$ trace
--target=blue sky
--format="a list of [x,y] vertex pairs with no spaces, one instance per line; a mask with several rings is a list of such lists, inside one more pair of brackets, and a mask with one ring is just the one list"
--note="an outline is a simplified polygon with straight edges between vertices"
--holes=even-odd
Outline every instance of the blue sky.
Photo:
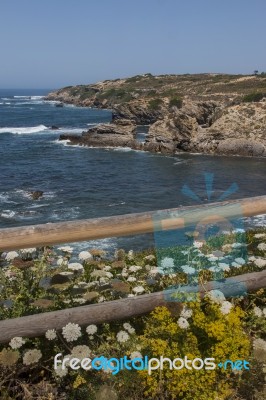
[[153,74],[210,72],[251,73],[256,69],[266,71],[266,53],[265,49],[266,27],[265,21],[266,7],[266,0],[98,0],[0,0],[0,88],[56,88],[68,85],[90,83],[100,80],[129,76],[149,72]]

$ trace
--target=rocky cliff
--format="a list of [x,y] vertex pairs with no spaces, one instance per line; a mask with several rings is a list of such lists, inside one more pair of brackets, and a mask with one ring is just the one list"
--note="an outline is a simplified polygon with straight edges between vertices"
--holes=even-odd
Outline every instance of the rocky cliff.
[[[182,75],[172,75],[154,76],[147,74],[126,79],[100,82],[93,85],[86,85],[64,88],[49,94],[46,99],[80,106],[113,109],[113,121],[109,124],[102,124],[90,129],[80,137],[62,135],[61,139],[69,139],[71,143],[78,143],[91,146],[128,146],[145,150],[172,154],[179,151],[198,152],[218,154],[253,156],[266,156],[266,75],[258,76],[226,75],[222,74]],[[136,125],[149,125],[148,133],[144,144],[137,141],[135,135]]]

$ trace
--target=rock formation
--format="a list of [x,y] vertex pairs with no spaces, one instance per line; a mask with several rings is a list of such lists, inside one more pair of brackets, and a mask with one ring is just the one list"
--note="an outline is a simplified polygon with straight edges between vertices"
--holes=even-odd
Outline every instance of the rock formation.
[[[60,135],[61,140],[67,139],[73,144],[79,144],[91,146],[124,146],[156,152],[171,154],[181,151],[231,155],[253,156],[266,157],[266,106],[265,97],[266,77],[218,74],[178,75],[153,76],[149,73],[130,78],[99,82],[93,85],[84,85],[65,88],[49,94],[46,99],[84,106],[111,109],[113,114],[111,124],[100,124],[90,129],[81,136],[69,135]],[[136,125],[149,125],[145,143],[141,143],[136,140]]]

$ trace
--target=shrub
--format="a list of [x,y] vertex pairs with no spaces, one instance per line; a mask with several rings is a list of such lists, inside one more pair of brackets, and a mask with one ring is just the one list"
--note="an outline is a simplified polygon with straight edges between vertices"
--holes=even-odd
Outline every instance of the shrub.
[[158,98],[156,98],[149,101],[149,108],[152,110],[158,110],[163,102],[162,99]]
[[182,106],[182,99],[181,99],[177,97],[174,97],[170,99],[169,103],[169,107],[174,107],[181,108]]
[[[243,330],[244,325],[242,321],[244,314],[240,307],[232,307],[231,311],[225,315],[221,310],[221,306],[207,299],[205,302],[187,303],[191,313],[187,329],[180,327],[178,317],[173,317],[167,307],[158,307],[150,315],[147,321],[143,337],[142,352],[145,348],[144,353],[158,358],[162,355],[172,360],[179,356],[182,360],[186,354],[190,360],[199,357],[203,359],[210,356],[220,361],[230,359],[234,361],[248,358],[250,349],[250,342],[248,336]],[[232,385],[232,371],[219,369],[205,371],[204,369],[191,371],[185,368],[179,370],[171,369],[166,362],[163,370],[154,370],[150,376],[146,371],[140,371],[146,390],[144,394],[150,398],[167,398],[171,392],[171,398],[187,400],[199,399],[204,400],[226,399],[234,394],[238,384]]]
[[242,101],[245,102],[258,102],[264,98],[265,96],[266,98],[266,93],[251,93],[243,97]]

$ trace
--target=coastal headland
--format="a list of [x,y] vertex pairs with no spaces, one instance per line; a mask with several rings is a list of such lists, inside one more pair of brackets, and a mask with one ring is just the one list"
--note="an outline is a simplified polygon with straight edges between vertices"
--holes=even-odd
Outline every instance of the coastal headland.
[[[139,75],[125,79],[108,80],[88,85],[69,86],[47,94],[46,100],[53,100],[64,104],[112,110],[112,119],[110,123],[100,124],[89,129],[81,135],[75,135],[65,134],[60,136],[60,140],[68,140],[70,144],[77,144],[94,147],[123,147],[166,154],[174,154],[181,152],[266,157],[266,74],[242,75],[212,74],[204,74],[166,75],[154,76],[150,74]],[[148,125],[145,141],[141,142],[137,140],[136,133],[138,125]]]

